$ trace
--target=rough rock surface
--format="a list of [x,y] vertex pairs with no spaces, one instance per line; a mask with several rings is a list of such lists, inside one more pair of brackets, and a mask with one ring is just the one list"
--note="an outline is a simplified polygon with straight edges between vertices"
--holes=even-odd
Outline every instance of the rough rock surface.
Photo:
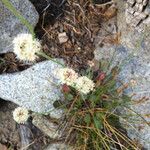
[[150,28],[150,1],[148,0],[127,0],[126,7],[126,23],[133,27],[138,31],[140,31],[138,32],[144,31],[145,26],[149,26]]
[[[1,100],[0,107],[0,141],[3,143],[10,143],[11,145],[15,145],[18,149],[21,146],[19,141],[20,141],[19,137],[19,133],[16,127],[16,123],[13,119],[12,115],[12,111],[16,108],[16,105],[14,104],[5,102]],[[6,150],[8,149],[4,149],[5,148],[0,145],[0,150]]]
[[48,119],[45,117],[44,116],[35,114],[33,117],[32,123],[38,128],[42,131],[43,131],[43,133],[47,135],[51,138],[58,138],[62,135],[57,131],[58,127],[58,126],[55,122],[54,124],[52,117],[50,120],[50,118]]
[[54,117],[59,118],[61,114],[60,110],[54,108],[53,103],[56,100],[60,99],[62,95],[59,88],[57,87],[58,81],[55,77],[54,72],[54,70],[63,67],[52,61],[45,61],[40,63],[39,63],[28,69],[24,71],[13,74],[6,74],[0,75],[0,98],[4,99],[5,100],[11,101],[21,106],[33,111],[41,113],[48,113]]
[[[11,42],[14,37],[19,33],[24,33],[29,32],[27,28],[23,25],[21,24],[20,20],[13,15],[4,5],[0,0],[0,35],[0,53],[4,53],[10,51],[12,51],[12,47]],[[36,24],[37,24],[39,16],[34,7],[29,0],[10,0],[10,1],[17,10],[21,12],[21,15],[25,17],[33,26],[34,28]]]
[[144,118],[144,120],[139,117],[137,117],[137,114],[134,114],[134,117],[129,118],[129,120],[132,126],[129,127],[125,126],[127,128],[128,134],[131,138],[139,141],[145,148],[150,149],[150,127],[146,122],[150,122],[150,116],[149,118],[150,110],[150,100],[142,100],[140,101],[138,100],[144,98],[142,97],[150,98],[150,48],[149,50],[150,44],[150,29],[145,27],[143,32],[142,34],[137,31],[132,25],[126,23],[126,19],[125,8],[126,2],[120,1],[118,1],[118,6],[119,8],[117,21],[118,19],[118,32],[121,33],[120,45],[106,45],[99,43],[99,45],[103,45],[103,47],[98,46],[95,52],[95,58],[99,60],[106,60],[107,62],[111,62],[111,67],[117,65],[115,64],[120,64],[122,69],[119,76],[125,83],[130,83],[130,87],[128,91],[127,89],[128,94],[135,93],[135,96],[133,97],[134,105],[130,106],[132,107],[130,108],[139,114]]
[[55,144],[51,144],[44,150],[73,150],[73,148],[69,146],[62,143],[53,143]]

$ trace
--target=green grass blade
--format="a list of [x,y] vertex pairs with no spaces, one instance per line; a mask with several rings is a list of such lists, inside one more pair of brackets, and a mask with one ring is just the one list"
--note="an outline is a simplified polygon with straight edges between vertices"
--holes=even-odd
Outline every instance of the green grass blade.
[[35,36],[33,26],[22,16],[18,10],[16,10],[16,9],[11,3],[9,0],[1,0],[2,2],[8,10],[9,10],[19,19],[21,23],[25,25],[33,36],[34,37]]

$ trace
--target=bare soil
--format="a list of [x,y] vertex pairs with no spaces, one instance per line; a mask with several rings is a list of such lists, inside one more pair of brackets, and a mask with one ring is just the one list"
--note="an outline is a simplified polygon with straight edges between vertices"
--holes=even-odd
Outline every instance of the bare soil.
[[[42,3],[38,3],[34,0],[31,1],[37,9],[40,15],[41,13],[40,19],[35,31],[38,37],[42,40],[43,46],[43,51],[48,55],[55,58],[63,58],[69,66],[73,67],[78,69],[86,67],[88,61],[94,59],[95,41],[97,36],[101,30],[104,30],[102,26],[103,22],[107,21],[114,16],[115,16],[117,11],[116,8],[110,9],[111,4],[105,5],[98,4],[94,4],[89,0],[73,0],[69,1],[61,0],[52,0],[50,4],[51,5]],[[58,36],[61,33],[66,33],[68,38],[67,42],[61,43],[60,44]],[[103,1],[99,0],[99,4],[100,3],[108,2],[108,0]]]

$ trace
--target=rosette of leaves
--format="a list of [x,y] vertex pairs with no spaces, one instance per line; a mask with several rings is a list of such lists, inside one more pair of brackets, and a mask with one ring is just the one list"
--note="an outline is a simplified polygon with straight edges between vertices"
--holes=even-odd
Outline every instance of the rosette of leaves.
[[64,132],[65,142],[74,146],[78,150],[82,149],[87,150],[109,150],[113,149],[130,150],[138,150],[138,145],[127,136],[125,129],[122,128],[119,121],[122,116],[118,110],[123,108],[129,105],[131,101],[131,97],[125,95],[123,91],[129,86],[120,82],[120,85],[118,85],[118,77],[119,69],[116,65],[109,74],[102,72],[99,67],[98,71],[93,71],[90,69],[88,69],[85,74],[92,79],[95,83],[95,89],[91,92],[86,95],[79,93],[75,88],[65,85],[62,86],[62,91],[64,94],[65,99],[60,105],[65,111],[65,116],[62,121],[60,125],[61,130],[63,129]]

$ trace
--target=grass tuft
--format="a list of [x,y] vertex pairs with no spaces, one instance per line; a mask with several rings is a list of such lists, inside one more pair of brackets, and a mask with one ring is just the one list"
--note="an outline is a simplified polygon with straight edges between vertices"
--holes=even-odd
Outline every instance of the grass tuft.
[[127,107],[131,102],[131,97],[125,95],[123,91],[128,88],[128,84],[125,85],[121,83],[119,88],[115,85],[118,83],[117,76],[120,70],[118,66],[115,66],[109,74],[102,72],[102,70],[100,67],[97,71],[93,71],[88,69],[85,74],[91,75],[90,77],[95,83],[95,90],[85,95],[77,91],[75,88],[68,86],[69,90],[64,93],[65,100],[59,105],[64,108],[65,112],[65,118],[61,124],[61,130],[66,131],[64,132],[68,134],[65,137],[65,142],[74,146],[76,150],[82,150],[80,149],[89,150],[110,150],[114,149],[129,150],[136,150],[140,147],[126,135],[126,131],[121,125],[120,118],[126,119],[127,118],[120,115],[118,109],[123,109]]

